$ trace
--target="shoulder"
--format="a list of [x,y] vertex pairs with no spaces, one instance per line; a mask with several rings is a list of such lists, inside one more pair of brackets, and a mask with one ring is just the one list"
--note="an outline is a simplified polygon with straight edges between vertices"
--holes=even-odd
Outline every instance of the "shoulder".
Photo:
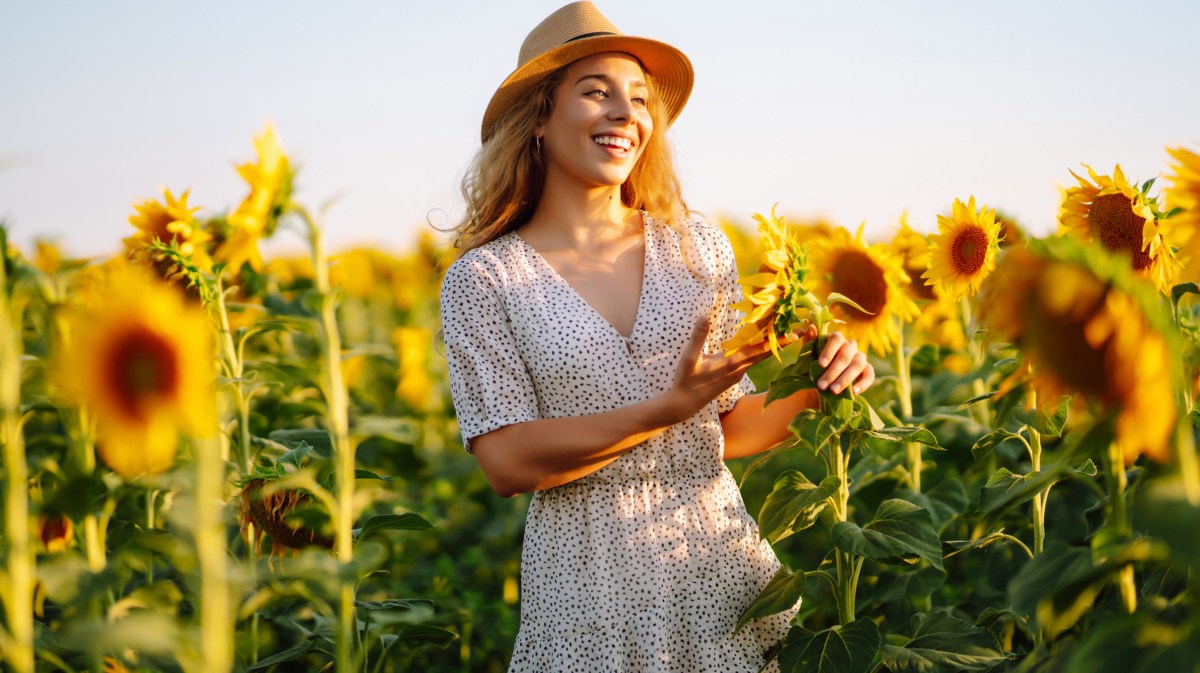
[[689,213],[674,229],[683,256],[700,274],[708,276],[720,276],[725,274],[736,265],[732,244],[724,231],[701,214]]
[[471,249],[466,252],[450,266],[442,280],[441,293],[444,297],[449,293],[469,288],[478,290],[489,287],[498,288],[507,283],[514,260],[514,234],[507,234],[482,245]]

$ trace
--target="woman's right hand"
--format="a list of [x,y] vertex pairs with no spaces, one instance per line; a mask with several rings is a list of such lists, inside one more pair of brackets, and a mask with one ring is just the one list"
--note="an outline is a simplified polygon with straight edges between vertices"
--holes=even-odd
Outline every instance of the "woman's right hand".
[[[681,422],[689,418],[727,389],[738,383],[749,368],[771,355],[770,344],[764,341],[760,344],[745,346],[726,357],[724,351],[707,356],[702,352],[711,327],[707,317],[701,317],[695,324],[692,334],[681,355],[675,374],[674,383],[668,394],[674,398],[677,418],[674,422]],[[791,334],[779,340],[779,346],[783,347],[807,335]]]

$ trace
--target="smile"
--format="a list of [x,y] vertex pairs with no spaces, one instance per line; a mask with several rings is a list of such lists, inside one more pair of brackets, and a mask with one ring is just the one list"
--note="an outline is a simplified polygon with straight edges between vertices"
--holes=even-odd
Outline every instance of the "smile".
[[633,143],[630,139],[607,135],[603,135],[593,137],[593,141],[598,144],[606,147],[610,147],[625,152],[632,148]]

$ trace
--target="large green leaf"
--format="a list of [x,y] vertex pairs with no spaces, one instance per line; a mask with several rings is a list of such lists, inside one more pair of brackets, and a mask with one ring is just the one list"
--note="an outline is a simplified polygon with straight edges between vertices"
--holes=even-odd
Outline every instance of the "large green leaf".
[[770,381],[764,405],[768,405],[774,401],[788,397],[800,391],[815,388],[815,382],[809,374],[808,365],[803,361],[799,361],[784,368]]
[[904,500],[890,499],[881,504],[873,520],[861,528],[855,523],[847,521],[835,523],[831,531],[831,537],[835,545],[842,551],[885,563],[898,564],[909,564],[923,558],[936,568],[942,569],[941,544],[928,511]]
[[1060,436],[1067,421],[1070,402],[1070,397],[1062,396],[1053,413],[1047,414],[1043,408],[1030,410],[1024,409],[1015,410],[1013,416],[1020,422],[1036,430],[1043,435],[1050,436]]
[[991,476],[985,486],[980,489],[979,510],[985,514],[997,514],[1026,502],[1043,489],[1059,480],[1059,476],[1052,471],[1034,472],[1027,475],[1015,474],[1005,468],[1001,468]]
[[822,414],[818,410],[807,409],[802,411],[794,417],[789,426],[801,445],[814,452],[818,452],[826,441],[839,430],[841,426],[838,420],[833,417]]
[[879,430],[869,430],[863,431],[867,436],[893,443],[906,442],[913,442],[922,444],[935,449],[942,449],[935,435],[926,428],[906,426],[884,428]]
[[799,570],[792,572],[785,567],[781,567],[760,594],[751,603],[739,618],[734,631],[735,635],[741,628],[752,619],[769,616],[790,609],[795,606],[802,596],[805,582],[805,573]]
[[836,492],[841,480],[836,476],[828,476],[818,485],[813,485],[800,471],[790,470],[783,474],[776,480],[772,491],[765,500],[759,515],[759,526],[764,536],[772,542],[776,542],[812,525],[827,503],[827,499]]
[[277,664],[292,661],[307,653],[313,649],[317,644],[315,638],[305,638],[295,642],[292,646],[284,650],[263,658],[253,665],[246,669],[249,672],[265,670]]
[[391,514],[375,515],[366,519],[360,528],[354,529],[354,538],[360,540],[374,533],[384,530],[423,530],[431,528],[432,524],[426,519],[415,513]]
[[837,626],[814,633],[799,627],[793,627],[777,657],[780,664],[781,673],[868,673],[873,670],[879,657],[882,639],[875,623],[869,619],[860,619],[845,625]]
[[890,644],[884,645],[882,653],[883,663],[894,673],[949,673],[957,671],[985,671],[1005,661],[1008,657],[1001,651],[996,638],[989,630],[977,627],[943,612],[937,612],[929,615],[918,614],[914,618],[915,625],[913,638],[902,647]]

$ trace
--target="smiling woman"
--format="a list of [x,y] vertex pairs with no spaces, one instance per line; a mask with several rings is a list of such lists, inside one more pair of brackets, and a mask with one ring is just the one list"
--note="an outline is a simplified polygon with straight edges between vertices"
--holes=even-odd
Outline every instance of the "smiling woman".
[[[441,308],[452,394],[464,441],[498,494],[532,493],[522,552],[521,624],[509,671],[759,672],[770,649],[786,636],[795,606],[735,629],[739,617],[781,566],[747,512],[736,483],[721,460],[760,453],[788,436],[787,421],[816,398],[809,390],[765,408],[745,372],[772,352],[768,345],[745,346],[727,354],[722,346],[740,322],[737,266],[729,240],[717,228],[687,215],[664,134],[689,97],[692,80],[691,64],[677,49],[653,40],[624,36],[590,3],[579,1],[552,14],[525,39],[517,68],[495,94],[484,118],[481,148],[464,184],[468,215],[456,232],[462,255],[447,272],[441,290]],[[821,356],[829,365],[821,386],[867,388],[875,375],[854,343],[836,335]]]

